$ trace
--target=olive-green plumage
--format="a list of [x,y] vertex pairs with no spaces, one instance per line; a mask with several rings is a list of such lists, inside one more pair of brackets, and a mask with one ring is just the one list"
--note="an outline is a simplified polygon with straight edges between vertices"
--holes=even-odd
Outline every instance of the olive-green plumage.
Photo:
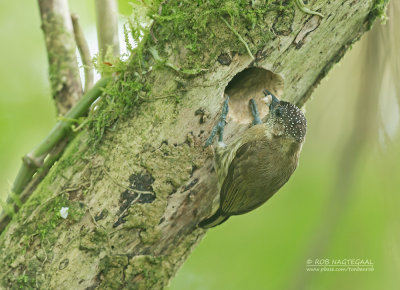
[[295,106],[287,102],[279,101],[275,98],[275,103],[270,104],[270,112],[263,121],[247,130],[239,137],[228,145],[221,144],[216,148],[215,167],[218,177],[220,189],[220,200],[218,210],[209,218],[202,221],[199,226],[205,228],[213,227],[225,221],[232,215],[238,215],[246,213],[258,207],[264,203],[287,182],[297,166],[300,153],[306,132],[306,120],[302,112]]

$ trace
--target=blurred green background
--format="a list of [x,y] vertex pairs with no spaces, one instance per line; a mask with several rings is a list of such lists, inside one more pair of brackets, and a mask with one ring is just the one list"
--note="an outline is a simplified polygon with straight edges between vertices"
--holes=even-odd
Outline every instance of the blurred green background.
[[[169,290],[193,289],[397,289],[400,284],[400,239],[399,234],[400,206],[400,150],[398,134],[399,118],[398,98],[394,85],[400,82],[386,67],[392,63],[381,59],[382,52],[371,51],[374,40],[367,37],[379,37],[379,28],[357,43],[314,92],[312,100],[307,103],[308,134],[298,169],[285,187],[264,206],[243,216],[231,218],[227,223],[209,231],[205,238],[194,251],[170,285]],[[35,1],[2,1],[0,3],[0,33],[1,37],[0,70],[1,79],[0,108],[0,197],[4,200],[19,166],[21,157],[40,142],[56,121],[47,75],[47,58],[40,23],[38,8]],[[306,266],[308,259],[370,259],[374,264],[374,272],[308,272]],[[70,1],[71,10],[79,14],[85,32],[92,43],[96,39],[93,1],[75,1]],[[125,1],[119,1],[121,13],[128,15],[131,7]],[[372,98],[364,98],[363,92],[377,91]],[[392,42],[386,38],[383,47],[391,48]],[[375,64],[382,67],[377,72]],[[384,84],[377,88],[375,83]],[[368,112],[368,106],[374,109]]]

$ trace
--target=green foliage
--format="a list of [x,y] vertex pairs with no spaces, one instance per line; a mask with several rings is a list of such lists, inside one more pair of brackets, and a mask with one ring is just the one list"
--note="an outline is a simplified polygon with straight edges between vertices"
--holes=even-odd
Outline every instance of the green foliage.
[[33,287],[33,283],[31,282],[35,282],[30,280],[32,280],[29,276],[25,275],[22,275],[18,276],[16,281],[19,289],[28,289],[25,287]]

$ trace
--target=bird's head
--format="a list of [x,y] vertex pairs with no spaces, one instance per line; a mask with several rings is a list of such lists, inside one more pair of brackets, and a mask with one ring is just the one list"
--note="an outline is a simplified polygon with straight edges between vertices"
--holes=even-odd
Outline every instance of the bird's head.
[[303,142],[305,138],[307,125],[306,119],[302,111],[296,106],[288,102],[281,101],[271,93],[267,90],[263,90],[266,98],[271,98],[269,105],[269,113],[266,118],[265,122],[275,138],[285,137],[299,143]]

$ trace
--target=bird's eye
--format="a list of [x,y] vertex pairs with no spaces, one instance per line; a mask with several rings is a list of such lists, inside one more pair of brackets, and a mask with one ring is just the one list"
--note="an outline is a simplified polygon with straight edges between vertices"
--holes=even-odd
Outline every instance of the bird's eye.
[[282,107],[281,109],[280,107],[275,110],[275,115],[278,117],[282,117],[283,112]]

